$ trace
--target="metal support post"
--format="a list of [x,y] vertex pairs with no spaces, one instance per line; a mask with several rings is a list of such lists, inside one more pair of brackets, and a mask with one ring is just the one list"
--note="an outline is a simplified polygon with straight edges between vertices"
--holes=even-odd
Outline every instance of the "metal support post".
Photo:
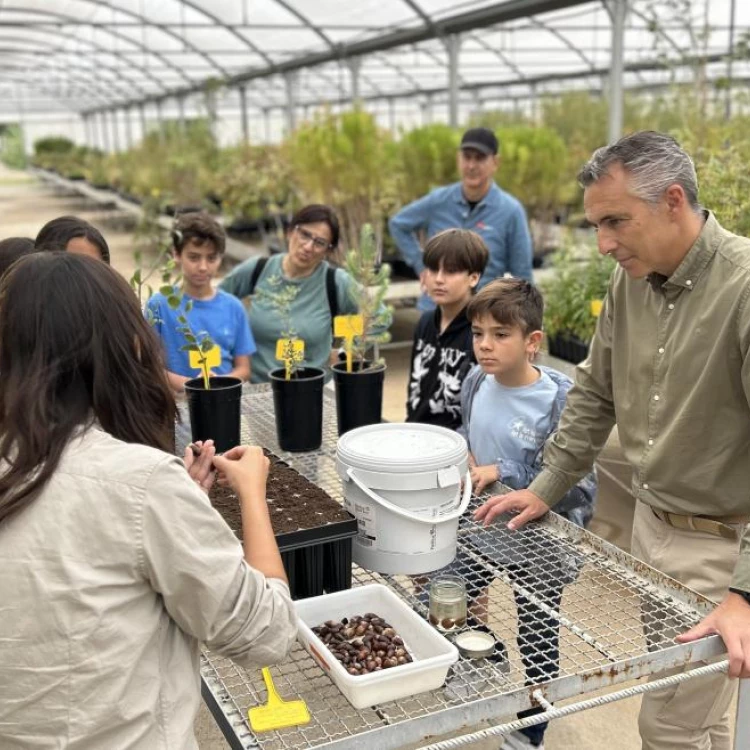
[[147,132],[147,123],[145,111],[145,104],[141,102],[138,106],[139,112],[139,116],[141,127],[141,140],[145,139]]
[[739,687],[737,708],[734,747],[735,750],[744,750],[750,747],[750,679],[741,679],[739,682]]
[[179,96],[176,98],[178,109],[179,124],[182,132],[186,131],[185,103],[185,96]]
[[117,110],[113,109],[110,114],[111,120],[112,131],[113,141],[113,148],[115,153],[118,153],[120,150],[120,144],[118,123]]
[[448,72],[449,94],[449,124],[453,127],[458,127],[459,123],[459,97],[460,93],[459,80],[459,56],[461,44],[461,36],[458,34],[451,34],[446,38],[445,43],[448,54]]
[[628,10],[628,0],[608,0],[605,6],[610,17],[612,25],[612,48],[610,68],[609,89],[609,141],[613,142],[621,137],[623,126],[624,92],[623,84],[624,70],[624,47],[625,23]]
[[537,84],[534,83],[530,85],[530,100],[531,116],[532,122],[537,123],[539,119],[539,100]]
[[264,122],[264,139],[266,143],[271,143],[271,137],[270,108],[263,108],[262,110]]
[[482,111],[482,101],[481,94],[480,90],[476,89],[473,91],[474,107],[474,112],[475,116],[481,115]]
[[244,143],[248,143],[250,139],[249,136],[249,127],[247,105],[247,94],[246,87],[244,84],[239,86],[238,91],[239,95],[240,111],[242,135]]
[[289,71],[284,74],[287,100],[286,103],[286,120],[287,132],[290,133],[295,129],[296,123],[296,110],[299,76],[298,71]]
[[163,104],[162,100],[156,100],[156,108],[158,128],[159,138],[162,142],[164,140],[165,136],[163,125],[164,125],[163,112]]
[[94,147],[91,129],[90,116],[91,115],[85,114],[82,117],[84,131],[85,145],[90,148]]
[[107,123],[106,112],[102,111],[100,114],[100,130],[102,137],[102,148],[105,153],[109,153],[111,151],[110,146],[110,142]]
[[127,149],[131,149],[133,146],[133,138],[131,116],[131,111],[129,107],[125,107],[123,110],[123,115],[125,127],[125,136]]
[[730,9],[729,41],[727,59],[727,70],[726,77],[727,81],[726,90],[725,115],[725,119],[730,120],[732,112],[732,84],[733,72],[734,42],[736,19],[736,0],[731,0]]
[[352,101],[355,106],[360,102],[360,74],[362,63],[362,59],[358,57],[347,59],[346,63],[350,73],[351,81],[351,97]]

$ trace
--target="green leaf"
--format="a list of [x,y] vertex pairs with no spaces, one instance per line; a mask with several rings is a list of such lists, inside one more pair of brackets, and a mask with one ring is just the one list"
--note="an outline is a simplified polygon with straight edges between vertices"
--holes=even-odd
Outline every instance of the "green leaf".
[[176,310],[180,308],[181,302],[181,298],[175,295],[170,295],[167,299],[168,304],[170,308]]
[[187,344],[180,347],[180,351],[189,351],[200,352],[200,350],[197,345],[189,344]]
[[159,288],[159,292],[166,297],[174,296],[174,288],[170,285],[163,285]]
[[214,343],[210,337],[207,337],[201,342],[200,347],[200,351],[203,353],[208,353],[214,347]]
[[193,309],[193,304],[192,300],[188,300],[185,304],[185,312],[188,313]]
[[133,274],[132,279],[131,277],[131,282],[137,285],[141,284],[142,278],[141,268],[137,268]]

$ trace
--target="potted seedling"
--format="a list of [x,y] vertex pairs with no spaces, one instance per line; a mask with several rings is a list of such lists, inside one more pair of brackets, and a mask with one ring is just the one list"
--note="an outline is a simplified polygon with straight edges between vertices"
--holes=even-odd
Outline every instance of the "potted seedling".
[[283,322],[281,337],[276,344],[276,359],[283,363],[283,367],[274,370],[269,373],[273,395],[277,436],[280,448],[285,451],[298,452],[317,450],[322,444],[322,424],[324,371],[317,367],[304,365],[304,341],[300,339],[292,321],[292,306],[299,292],[299,286],[284,283],[280,276],[274,276],[269,279],[267,286],[257,291],[255,303],[260,301],[275,311]]
[[383,384],[386,366],[385,362],[372,356],[368,359],[368,352],[372,346],[388,340],[387,328],[391,319],[391,310],[385,303],[385,296],[389,287],[390,267],[380,263],[381,257],[372,226],[368,224],[362,228],[359,247],[351,249],[346,255],[345,268],[356,283],[351,288],[352,299],[360,312],[356,315],[337,316],[334,322],[334,335],[343,340],[346,357],[345,362],[333,364],[339,435],[357,427],[380,422],[382,417]]
[[[160,269],[162,283],[159,290],[165,297],[170,308],[176,311],[176,329],[186,341],[181,349],[189,353],[191,367],[200,371],[200,376],[187,381],[185,385],[193,441],[214,440],[217,452],[224,452],[240,443],[240,415],[242,382],[239,378],[213,375],[212,368],[221,364],[221,351],[206,331],[194,331],[187,317],[193,306],[192,299],[186,299],[180,288],[179,278],[173,280],[174,260],[170,257]],[[147,282],[154,269],[146,271],[139,267],[129,282],[143,304],[144,291],[150,298],[152,290]],[[145,311],[146,318],[152,325],[157,322],[152,311],[146,306]]]

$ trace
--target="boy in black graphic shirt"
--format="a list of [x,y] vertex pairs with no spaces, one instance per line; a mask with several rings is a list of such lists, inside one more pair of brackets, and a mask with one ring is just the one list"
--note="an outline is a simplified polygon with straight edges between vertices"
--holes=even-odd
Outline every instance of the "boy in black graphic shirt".
[[461,425],[460,396],[463,379],[475,362],[473,352],[471,326],[465,315],[465,309],[488,261],[488,249],[481,237],[472,231],[461,229],[448,229],[433,236],[426,245],[423,257],[425,268],[423,280],[427,293],[437,305],[437,309],[423,313],[415,332],[407,397],[407,421],[427,423],[455,429]]

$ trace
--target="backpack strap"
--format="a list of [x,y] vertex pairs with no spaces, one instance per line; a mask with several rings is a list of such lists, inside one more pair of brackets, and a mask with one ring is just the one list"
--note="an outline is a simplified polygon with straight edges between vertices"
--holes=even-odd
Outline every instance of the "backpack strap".
[[326,288],[331,318],[331,323],[332,329],[334,318],[339,314],[336,281],[336,267],[329,265],[327,269],[326,280]]
[[268,257],[260,257],[253,269],[250,280],[248,295],[252,295],[259,279],[268,260]]

